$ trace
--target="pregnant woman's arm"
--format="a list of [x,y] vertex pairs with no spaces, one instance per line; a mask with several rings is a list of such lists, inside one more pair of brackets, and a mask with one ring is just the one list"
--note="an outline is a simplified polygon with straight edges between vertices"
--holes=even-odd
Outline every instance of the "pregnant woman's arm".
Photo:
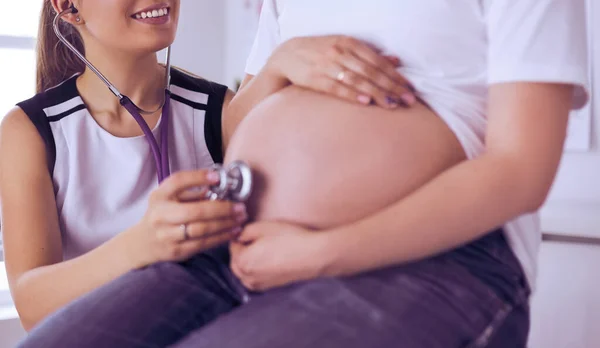
[[321,234],[328,245],[330,259],[325,271],[326,275],[337,275],[348,274],[424,258],[458,246],[482,236],[482,231],[488,231],[519,215],[538,210],[545,200],[555,176],[562,153],[574,88],[568,85],[524,83],[506,83],[492,86],[490,90],[489,119],[486,152],[479,158],[456,165],[409,196],[386,209],[359,222]]
[[411,106],[416,102],[412,87],[397,71],[400,62],[397,57],[383,56],[373,47],[353,38],[336,35],[337,36],[302,37],[289,40],[283,43],[274,51],[264,68],[255,76],[248,75],[244,80],[239,91],[230,103],[225,120],[225,138],[229,139],[237,126],[252,109],[273,94],[292,84],[346,100],[352,103],[365,104],[375,103],[384,108],[391,109],[401,106]]

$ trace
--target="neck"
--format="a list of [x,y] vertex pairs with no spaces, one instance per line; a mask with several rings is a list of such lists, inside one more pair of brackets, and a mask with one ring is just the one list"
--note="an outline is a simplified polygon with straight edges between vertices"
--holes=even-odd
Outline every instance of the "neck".
[[[155,54],[136,56],[119,52],[112,52],[108,53],[104,50],[94,50],[94,47],[86,48],[86,54],[91,63],[118,89],[120,93],[130,98],[136,105],[144,110],[156,110],[164,100],[165,76],[165,69],[159,65]],[[87,67],[86,70],[78,80],[78,87],[89,109],[95,112],[111,114],[118,118],[125,113],[120,105],[119,101],[96,74]]]

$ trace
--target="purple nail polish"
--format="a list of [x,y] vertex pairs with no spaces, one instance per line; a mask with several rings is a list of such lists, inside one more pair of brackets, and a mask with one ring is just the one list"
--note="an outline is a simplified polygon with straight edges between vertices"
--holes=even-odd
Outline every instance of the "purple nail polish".
[[400,100],[399,102],[396,98],[389,96],[388,95],[385,99],[386,104],[390,107],[393,108],[395,108],[399,106],[400,104]]

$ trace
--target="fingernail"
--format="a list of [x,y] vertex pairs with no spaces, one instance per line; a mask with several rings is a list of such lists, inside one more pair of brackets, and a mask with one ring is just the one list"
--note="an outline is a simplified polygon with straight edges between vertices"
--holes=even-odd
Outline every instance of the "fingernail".
[[239,214],[244,213],[246,213],[246,208],[245,204],[241,203],[236,203],[233,208],[235,213]]
[[207,179],[212,182],[214,183],[218,183],[220,181],[220,177],[219,173],[218,173],[214,171],[210,171],[207,175]]
[[371,103],[371,97],[370,97],[366,95],[359,95],[357,99],[361,104],[368,105]]
[[399,102],[393,97],[387,96],[385,99],[385,101],[388,107],[392,108],[396,108],[399,106]]
[[411,106],[415,104],[416,102],[416,98],[413,94],[409,93],[406,93],[402,95],[401,98],[407,105]]
[[233,229],[229,232],[234,235],[240,235],[243,230],[243,228],[241,227],[237,227]]

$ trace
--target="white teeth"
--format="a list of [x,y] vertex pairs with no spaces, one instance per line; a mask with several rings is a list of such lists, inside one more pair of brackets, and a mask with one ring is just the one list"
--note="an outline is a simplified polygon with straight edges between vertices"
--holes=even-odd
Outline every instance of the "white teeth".
[[135,17],[136,19],[155,18],[165,16],[169,14],[169,12],[168,8],[163,8],[165,9],[160,9],[151,11],[143,12],[136,14]]

